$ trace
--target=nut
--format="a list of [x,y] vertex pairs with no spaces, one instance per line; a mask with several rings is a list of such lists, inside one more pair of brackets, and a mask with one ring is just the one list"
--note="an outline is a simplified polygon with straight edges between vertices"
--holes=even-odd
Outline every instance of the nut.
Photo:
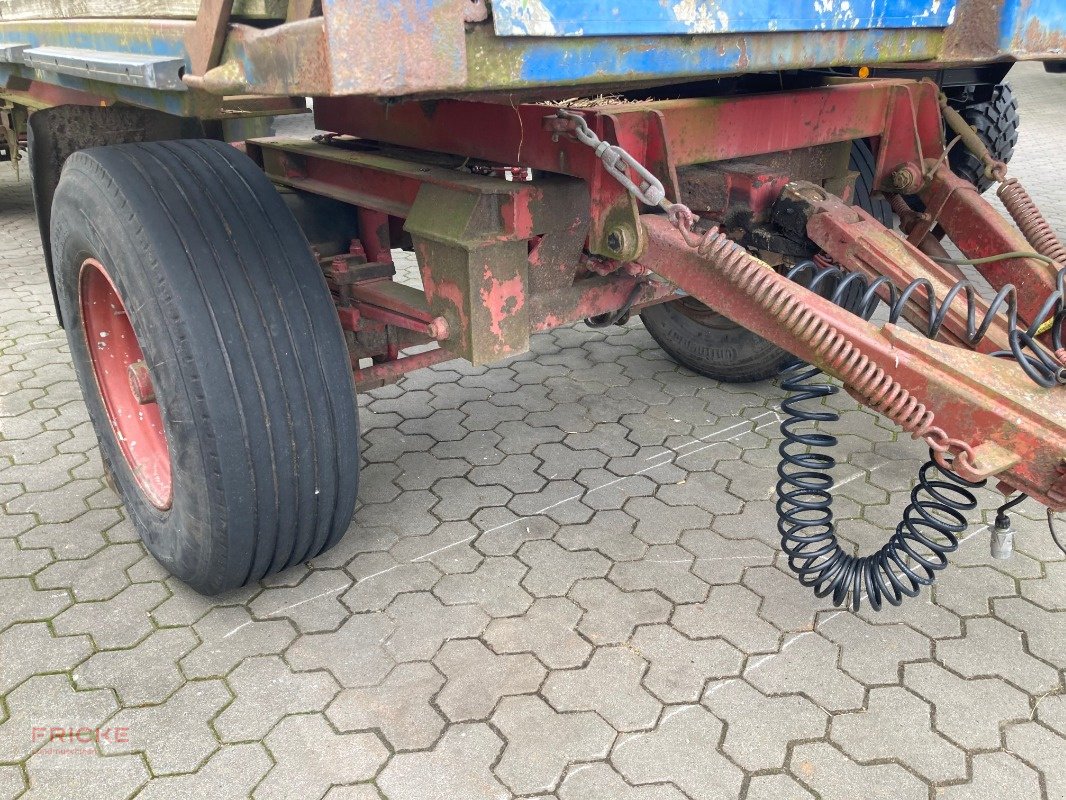
[[621,254],[625,251],[627,244],[627,233],[624,227],[619,226],[613,229],[608,233],[606,241],[607,247],[612,253]]
[[450,330],[449,324],[446,318],[442,316],[438,316],[429,322],[427,326],[427,334],[437,341],[442,341],[448,338]]

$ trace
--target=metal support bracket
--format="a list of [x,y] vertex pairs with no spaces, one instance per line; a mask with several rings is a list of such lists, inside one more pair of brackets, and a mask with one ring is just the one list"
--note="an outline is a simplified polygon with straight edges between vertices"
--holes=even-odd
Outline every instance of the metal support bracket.
[[218,65],[220,59],[233,6],[235,0],[202,0],[194,26],[186,36],[185,42],[190,62],[191,76],[201,77],[210,69]]

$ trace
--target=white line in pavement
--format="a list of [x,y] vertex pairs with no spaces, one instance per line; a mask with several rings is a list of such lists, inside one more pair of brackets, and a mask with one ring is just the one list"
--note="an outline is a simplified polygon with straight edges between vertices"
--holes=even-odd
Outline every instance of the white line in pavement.
[[[441,547],[417,557],[405,563],[414,563],[425,560],[448,549],[470,542],[484,534],[501,530],[517,523],[531,519],[553,509],[659,467],[674,463],[681,458],[737,439],[779,422],[780,418],[775,408],[719,431],[715,431],[676,448],[667,448],[667,452],[648,457],[646,461],[668,457],[666,461],[659,461],[629,475],[615,478],[600,485],[552,503],[526,516],[522,516]],[[387,568],[297,602],[268,613],[267,617],[275,616],[326,596],[343,591],[348,588],[392,571],[405,564],[399,563]],[[726,434],[773,414],[774,420],[726,438],[706,444],[693,450],[683,451],[712,437]],[[755,669],[783,652],[797,640],[811,632],[804,632],[785,643],[777,653],[767,655],[746,669]],[[704,559],[709,561],[728,560],[761,560],[760,556],[735,556]],[[837,487],[845,485],[864,474],[868,474],[880,468],[882,464],[867,470],[863,470],[838,484]],[[826,624],[847,611],[842,609],[817,622],[815,627]],[[226,639],[251,624],[252,620],[239,625],[221,637]],[[984,525],[960,541],[960,545],[989,527]],[[655,562],[660,563],[688,563],[688,558],[681,562]]]
[[[431,551],[405,563],[413,563],[425,560],[450,548],[472,541],[481,535],[501,530],[522,521],[528,520],[567,503],[584,497],[661,466],[666,466],[685,456],[694,454],[713,446],[731,441],[776,423],[779,419],[775,408],[722,430],[713,432],[676,448],[667,448],[667,452],[644,459],[651,460],[671,456],[666,460],[643,468],[629,475],[615,478],[600,485],[547,505],[527,516],[522,516]],[[264,616],[275,616],[321,598],[341,591],[397,569],[405,564],[396,564],[385,569],[354,581],[349,581],[339,587],[325,591],[290,605],[275,610]],[[713,436],[726,434],[771,415],[775,417],[774,421],[763,424],[730,437],[687,452],[680,452],[685,448],[705,441]],[[221,638],[227,638],[249,625],[252,621],[240,624]],[[758,558],[742,556],[733,558]],[[707,560],[728,560],[723,558]]]
[[959,541],[960,546],[965,542],[977,535],[989,529],[989,525],[985,524],[980,527]]
[[411,563],[422,561],[453,547],[469,542],[481,535],[482,531],[478,533],[460,540],[451,543],[413,559]]
[[718,445],[734,441],[750,433],[753,433],[767,427],[778,423],[779,421],[775,412],[769,412],[775,414],[775,420],[763,424],[753,428],[751,430],[742,432],[726,439],[713,442],[696,449],[683,453],[679,453],[676,460],[692,455]]
[[871,474],[884,466],[886,462],[881,462],[883,463],[869,469],[862,468],[857,473],[838,483],[834,484],[833,488],[836,489],[848,484],[848,483],[852,482],[862,476]]
[[796,642],[805,637],[813,633],[813,631],[805,631],[797,634],[784,643],[778,652],[765,655],[760,659],[747,667],[744,671],[746,673],[752,670],[757,669],[766,663],[775,658],[783,653]]
[[661,445],[666,448],[667,452],[655,454],[646,458],[645,460],[652,460],[661,458],[673,453],[677,453],[686,448],[700,443],[714,436],[723,435],[746,425],[757,421],[771,414],[776,414],[776,410],[780,407],[776,406],[770,410],[749,419],[746,419],[723,430],[714,431],[701,437],[696,438],[675,448],[671,448],[665,445]]

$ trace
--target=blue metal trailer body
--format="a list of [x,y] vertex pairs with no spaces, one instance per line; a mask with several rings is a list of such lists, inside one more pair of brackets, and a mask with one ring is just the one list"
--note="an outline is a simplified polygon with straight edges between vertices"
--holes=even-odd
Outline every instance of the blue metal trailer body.
[[[321,15],[257,25],[229,21],[218,59],[200,73],[194,67],[189,44],[199,29],[194,19],[55,19],[0,21],[0,93],[9,99],[32,98],[31,85],[48,84],[104,102],[120,101],[186,115],[225,116],[223,97],[301,95],[450,96],[504,93],[516,99],[568,96],[748,73],[863,65],[918,64],[929,69],[1025,59],[1066,60],[1066,0],[917,0],[643,0],[463,0],[321,0]],[[144,68],[122,73],[123,58],[140,59]],[[165,70],[185,75],[185,83],[161,82]]]
[[951,22],[955,8],[953,0],[719,0],[713,3],[706,0],[590,0],[497,0],[493,5],[493,24],[496,34],[502,36],[592,36],[739,33],[934,27],[944,27]]

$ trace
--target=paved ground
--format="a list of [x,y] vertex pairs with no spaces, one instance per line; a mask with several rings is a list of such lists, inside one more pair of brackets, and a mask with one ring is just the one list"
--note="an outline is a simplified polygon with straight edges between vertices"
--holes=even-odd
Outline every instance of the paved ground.
[[[361,506],[351,532],[335,550],[310,564],[226,597],[203,599],[168,577],[145,552],[104,482],[94,440],[50,305],[27,184],[4,178],[0,195],[0,720],[0,796],[123,798],[328,798],[332,800],[476,800],[517,796],[571,800],[707,800],[711,798],[1066,798],[1066,566],[1033,506],[1019,522],[1018,551],[1010,562],[988,558],[988,514],[973,527],[936,589],[896,612],[851,614],[817,602],[781,565],[775,540],[772,492],[780,390],[771,383],[740,388],[712,384],[672,365],[638,324],[605,333],[578,327],[536,337],[533,354],[487,370],[449,363],[362,397],[364,464]],[[851,537],[865,549],[881,543],[903,506],[923,450],[843,397],[839,512]],[[1066,230],[1060,154],[1064,79],[1035,69],[1015,77],[1025,123],[1015,168]],[[101,729],[98,743],[47,742],[51,727]]]

